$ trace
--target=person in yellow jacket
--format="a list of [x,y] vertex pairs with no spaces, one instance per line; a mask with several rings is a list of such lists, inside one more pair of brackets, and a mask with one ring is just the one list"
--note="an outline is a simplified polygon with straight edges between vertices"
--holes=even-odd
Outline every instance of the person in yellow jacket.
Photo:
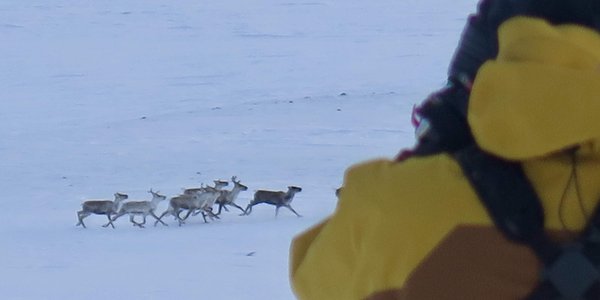
[[[332,216],[295,238],[292,245],[290,268],[292,287],[298,299],[524,299],[538,283],[540,263],[528,247],[510,241],[495,227],[484,206],[453,156],[444,151],[427,155],[409,155],[401,161],[381,160],[365,162],[351,167],[346,173],[337,208]],[[551,21],[546,16],[532,13],[507,15],[498,25],[498,51],[473,72],[474,79],[468,99],[467,121],[474,141],[483,150],[505,160],[520,162],[544,209],[546,230],[566,236],[583,229],[600,198],[600,35],[590,22]],[[589,1],[550,1],[572,3]],[[483,1],[483,6],[495,1]]]

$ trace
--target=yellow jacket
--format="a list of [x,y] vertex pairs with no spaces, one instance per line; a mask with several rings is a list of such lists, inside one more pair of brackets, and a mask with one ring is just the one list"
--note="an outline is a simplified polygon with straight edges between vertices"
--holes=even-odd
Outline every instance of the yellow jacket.
[[[387,160],[371,161],[351,167],[347,172],[337,208],[333,216],[295,238],[292,245],[290,266],[292,286],[299,299],[518,299],[528,294],[537,282],[538,261],[528,248],[508,242],[495,228],[457,163],[449,155],[442,154],[410,159],[400,163]],[[543,203],[546,215],[546,228],[558,231],[581,230],[600,197],[600,40],[600,34],[590,29],[573,25],[553,26],[540,19],[517,17],[504,23],[499,30],[500,53],[495,60],[486,62],[478,72],[470,98],[468,121],[478,144],[487,151],[506,159],[522,161],[526,172]],[[575,145],[581,145],[576,154],[576,177],[571,159],[563,150]]]

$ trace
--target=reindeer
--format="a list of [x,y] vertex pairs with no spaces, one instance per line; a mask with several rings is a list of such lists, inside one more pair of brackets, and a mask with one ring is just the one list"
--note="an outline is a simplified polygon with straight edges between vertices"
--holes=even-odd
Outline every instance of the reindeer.
[[[204,191],[198,191],[193,194],[185,194],[173,197],[170,200],[168,209],[160,215],[154,225],[156,226],[159,221],[164,224],[161,220],[165,215],[170,214],[174,216],[181,226],[191,213],[197,210],[201,210],[205,222],[207,223],[206,216],[213,218],[219,218],[212,211],[212,206],[220,194],[220,191],[212,187],[206,187]],[[189,210],[184,218],[181,218],[180,213],[184,210]]]
[[[184,189],[183,195],[193,195],[199,192],[202,192],[206,190],[206,187],[203,186],[203,184],[198,188],[190,188]],[[214,184],[214,188],[218,190],[222,190],[225,187],[229,185],[229,182],[224,180],[213,180]]]
[[[152,215],[156,219],[165,225],[167,225],[158,218],[154,212],[156,209],[159,202],[165,200],[166,196],[159,194],[159,191],[155,192],[151,189],[148,193],[151,193],[153,197],[151,201],[135,201],[124,203],[121,207],[118,213],[110,220],[110,224],[120,217],[125,214],[129,214],[132,224],[141,228],[144,228],[144,224],[146,223],[146,219],[147,215]],[[141,215],[143,219],[142,223],[135,222],[134,217],[137,215]]]
[[217,217],[221,212],[224,207],[227,211],[226,205],[233,206],[241,210],[243,215],[245,212],[245,210],[234,202],[241,191],[245,191],[249,188],[242,184],[241,184],[239,180],[236,181],[237,176],[233,176],[231,179],[234,184],[234,186],[231,191],[222,190],[219,196],[216,201],[219,206],[217,214],[216,212]]
[[301,187],[293,186],[288,186],[288,192],[278,191],[273,191],[259,190],[255,192],[253,200],[249,203],[245,210],[243,215],[250,215],[253,206],[262,203],[270,204],[276,206],[276,217],[281,206],[286,207],[299,217],[301,217],[291,206],[291,202],[295,194],[302,191]]
[[85,228],[87,228],[82,220],[92,214],[106,215],[110,223],[108,223],[102,226],[106,228],[109,224],[115,229],[114,225],[110,222],[112,213],[113,214],[116,214],[122,201],[128,198],[128,194],[118,193],[118,192],[114,194],[114,201],[108,200],[89,200],[82,203],[82,210],[77,212],[79,222],[75,225],[77,226],[81,225]]
[[[191,188],[185,189],[183,195],[193,195],[198,193],[205,192],[207,191],[208,187],[209,186],[205,187],[204,188],[203,183],[200,188]],[[214,184],[213,188],[221,192],[223,188],[229,185],[229,182],[224,180],[213,180]],[[206,217],[205,213],[203,209],[198,209],[193,212],[193,216],[195,216],[201,213],[203,213],[203,217],[205,218]],[[211,214],[210,218],[213,218],[217,215]]]
[[188,209],[188,213],[183,218],[184,221],[189,217],[191,213],[194,213],[194,216],[202,212],[202,219],[204,219],[204,223],[209,223],[206,220],[207,215],[212,220],[220,218],[213,213],[213,207],[215,203],[223,191],[212,187],[208,187],[204,192],[196,194],[191,202],[195,208],[191,209]]
[[162,213],[159,217],[157,221],[155,221],[154,226],[155,226],[160,222],[164,224],[161,220],[165,215],[170,214],[179,222],[180,227],[184,222],[180,215],[181,211],[189,208],[189,204],[194,196],[190,194],[186,194],[182,195],[175,196],[170,198],[169,202],[169,206],[166,211]]

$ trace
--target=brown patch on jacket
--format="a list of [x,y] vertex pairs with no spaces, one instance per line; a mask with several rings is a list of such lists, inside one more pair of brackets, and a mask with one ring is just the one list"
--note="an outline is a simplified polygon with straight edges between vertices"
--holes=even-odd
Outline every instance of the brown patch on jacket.
[[411,274],[402,288],[379,292],[368,297],[367,300],[410,299],[454,299],[458,300],[477,299],[495,300],[522,299],[537,285],[540,264],[531,250],[525,246],[510,242],[497,230],[493,227],[475,226],[460,226],[451,232],[424,260]]

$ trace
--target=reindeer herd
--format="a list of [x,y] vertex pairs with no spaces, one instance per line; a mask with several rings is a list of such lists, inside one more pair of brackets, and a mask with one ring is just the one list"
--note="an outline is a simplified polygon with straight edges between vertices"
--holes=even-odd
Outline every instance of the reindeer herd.
[[[172,216],[181,227],[189,217],[201,214],[205,223],[209,222],[207,218],[211,220],[218,219],[223,209],[229,211],[228,207],[234,207],[240,210],[242,216],[249,215],[252,211],[253,206],[263,203],[276,206],[275,217],[281,207],[286,207],[296,215],[302,217],[290,206],[295,194],[303,190],[298,186],[289,186],[287,192],[262,190],[256,191],[253,198],[245,209],[235,203],[239,193],[249,188],[242,184],[234,175],[231,179],[234,186],[231,190],[223,189],[229,185],[228,181],[214,180],[214,186],[202,186],[198,188],[185,189],[182,194],[170,198],[167,210],[159,215],[155,212],[160,202],[166,200],[166,196],[152,190],[148,192],[153,196],[150,201],[124,201],[128,199],[128,195],[123,193],[114,193],[114,200],[89,200],[82,203],[82,209],[77,212],[78,222],[76,226],[80,225],[86,228],[83,219],[93,214],[107,216],[108,222],[102,226],[115,228],[113,221],[127,214],[133,226],[144,227],[148,214],[155,219],[154,226],[160,223],[167,227],[169,225],[162,220],[166,216]],[[135,220],[136,215],[142,217],[141,223]],[[216,213],[214,211],[214,206],[218,206]]]

